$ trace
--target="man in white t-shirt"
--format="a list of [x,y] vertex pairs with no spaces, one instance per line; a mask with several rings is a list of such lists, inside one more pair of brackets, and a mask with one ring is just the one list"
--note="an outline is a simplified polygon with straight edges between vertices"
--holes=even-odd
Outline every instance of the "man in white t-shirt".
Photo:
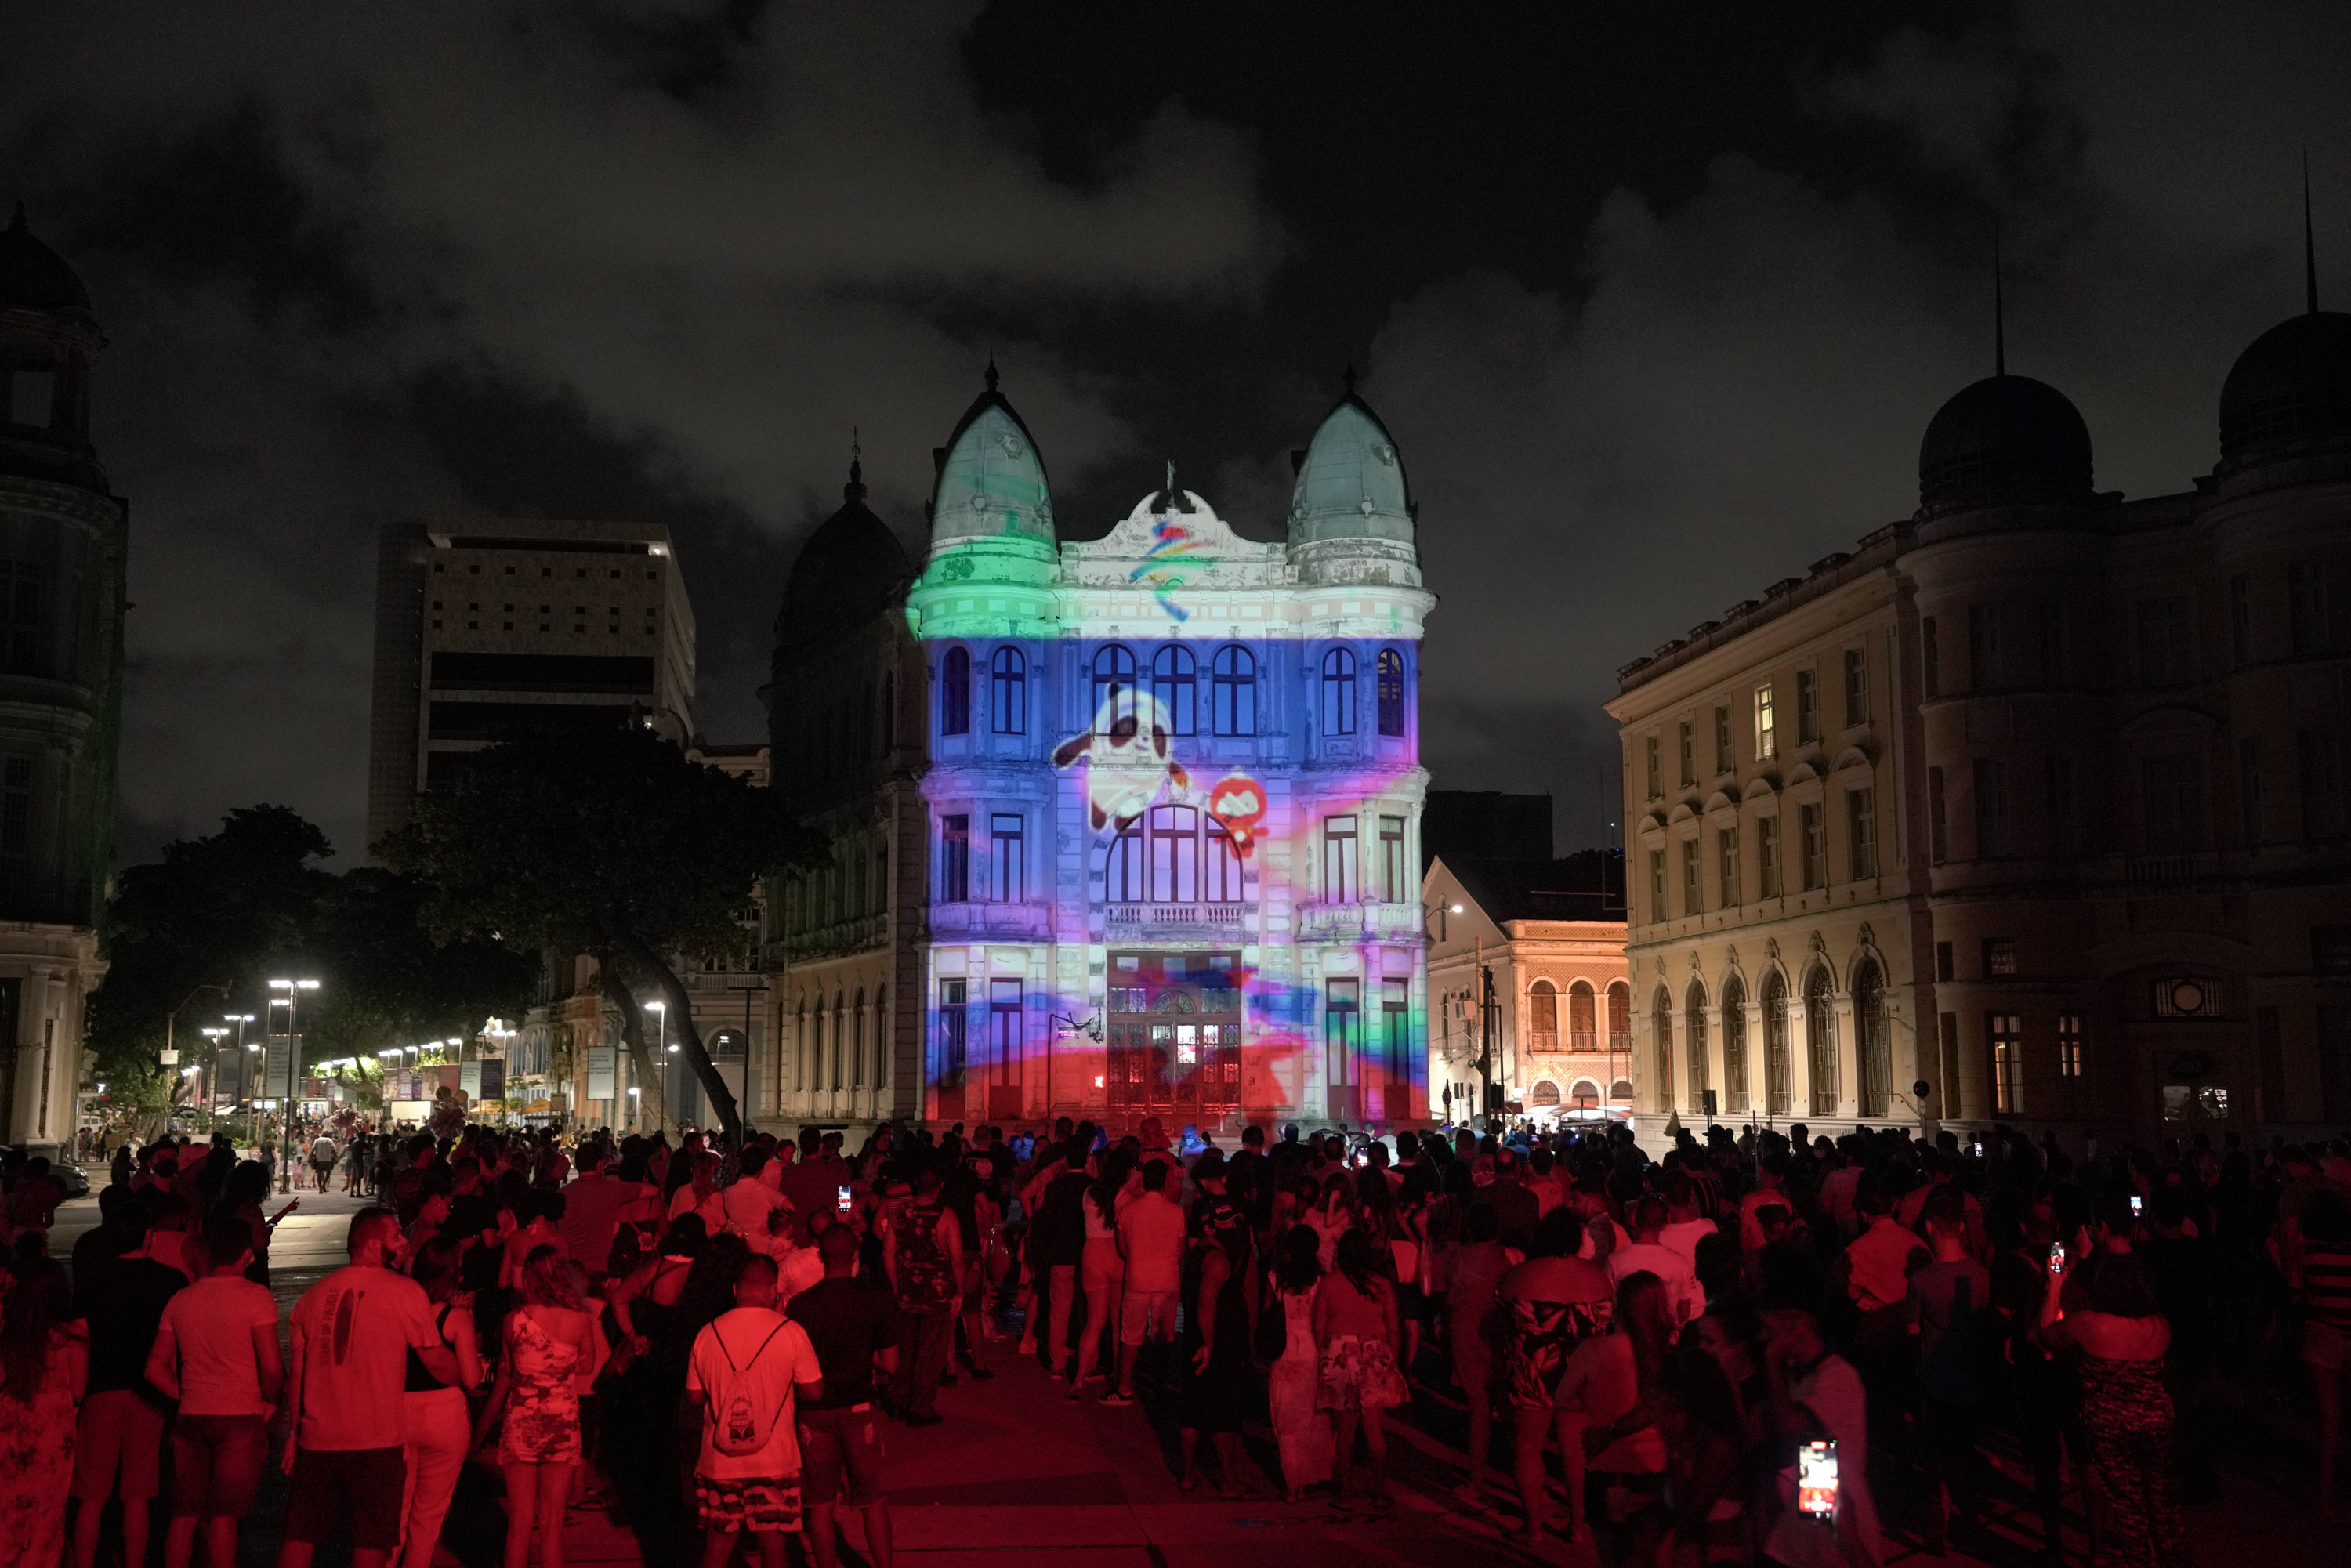
[[389,1266],[401,1238],[397,1215],[389,1209],[367,1209],[352,1218],[347,1243],[350,1263],[308,1289],[291,1313],[289,1365],[295,1429],[287,1463],[291,1482],[277,1568],[308,1568],[317,1543],[348,1530],[353,1568],[380,1568],[397,1540],[402,1515],[405,1465],[403,1418],[406,1354],[411,1350],[435,1378],[452,1386],[463,1381],[455,1356],[443,1342],[424,1290]]
[[737,1180],[723,1189],[720,1197],[726,1228],[747,1239],[756,1249],[763,1244],[770,1230],[769,1218],[775,1210],[791,1208],[793,1205],[768,1177],[768,1160],[765,1151],[756,1146],[745,1150],[739,1159]]
[[1696,1249],[1703,1237],[1718,1232],[1716,1222],[1699,1214],[1697,1187],[1686,1172],[1677,1169],[1667,1173],[1661,1188],[1667,1207],[1667,1222],[1659,1233],[1658,1242],[1682,1255],[1694,1268]]
[[167,1301],[146,1370],[148,1380],[180,1407],[171,1437],[174,1473],[164,1557],[166,1568],[188,1568],[200,1526],[214,1568],[227,1568],[235,1562],[238,1521],[252,1507],[266,1458],[268,1422],[283,1395],[285,1372],[272,1291],[242,1277],[253,1256],[252,1233],[245,1216],[225,1211],[214,1216],[202,1239],[199,1279]]
[[750,1531],[765,1568],[784,1568],[784,1535],[800,1531],[800,1458],[796,1434],[795,1399],[812,1400],[821,1396],[821,1366],[806,1330],[774,1309],[778,1275],[773,1258],[754,1253],[735,1289],[736,1306],[702,1329],[690,1353],[686,1400],[700,1408],[702,1433],[695,1480],[699,1516],[705,1532],[702,1568],[727,1568],[741,1531]]
[[1634,1207],[1634,1240],[1610,1252],[1605,1264],[1613,1285],[1635,1273],[1646,1271],[1657,1276],[1674,1307],[1676,1325],[1685,1324],[1703,1313],[1706,1304],[1705,1292],[1697,1281],[1690,1260],[1661,1241],[1661,1234],[1669,1218],[1667,1201],[1653,1194],[1641,1197]]

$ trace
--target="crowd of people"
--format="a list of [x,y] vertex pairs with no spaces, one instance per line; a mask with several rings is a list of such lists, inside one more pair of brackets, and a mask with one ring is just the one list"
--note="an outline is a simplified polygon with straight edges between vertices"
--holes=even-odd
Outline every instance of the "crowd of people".
[[2351,1163],[2344,1149],[2210,1143],[2070,1159],[2047,1140],[1708,1129],[1651,1156],[1621,1127],[1575,1135],[1243,1131],[1231,1147],[1065,1121],[1036,1134],[879,1128],[852,1156],[837,1131],[718,1141],[465,1128],[370,1142],[346,1266],[303,1291],[284,1329],[270,1284],[271,1171],[229,1145],[161,1141],[117,1161],[68,1270],[47,1254],[56,1182],[29,1160],[5,1167],[8,1264],[0,1301],[0,1568],[95,1568],[113,1502],[124,1563],[141,1564],[159,1524],[165,1568],[230,1568],[275,1446],[287,1474],[279,1568],[306,1568],[318,1543],[347,1540],[356,1568],[426,1568],[469,1488],[504,1535],[505,1568],[560,1567],[567,1509],[603,1508],[639,1536],[647,1558],[723,1567],[746,1544],[779,1568],[789,1535],[832,1568],[852,1516],[864,1561],[891,1563],[885,1425],[935,1425],[942,1385],[996,1375],[1013,1333],[1071,1401],[1147,1406],[1170,1428],[1180,1486],[1308,1498],[1374,1519],[1391,1508],[1390,1412],[1460,1424],[1467,1461],[1451,1500],[1541,1541],[1588,1541],[1606,1562],[1863,1568],[1903,1551],[1984,1544],[1995,1448],[2032,1479],[2021,1521],[2058,1564],[2072,1490],[2095,1563],[2182,1568],[2182,1509],[2214,1498],[2213,1404],[2221,1380],[2271,1380],[2297,1359],[2316,1394],[2321,1506],[2331,1506],[2351,1323]]

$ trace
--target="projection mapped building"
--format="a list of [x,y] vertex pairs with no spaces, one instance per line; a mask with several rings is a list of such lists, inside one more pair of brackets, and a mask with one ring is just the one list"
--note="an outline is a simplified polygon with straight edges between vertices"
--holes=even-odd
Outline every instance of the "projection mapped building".
[[[849,505],[819,530],[788,589],[769,702],[780,784],[794,789],[789,755],[807,757],[796,806],[836,844],[832,865],[785,883],[779,1117],[1012,1122],[1064,1114],[1231,1127],[1236,1117],[1390,1124],[1426,1116],[1424,939],[1419,893],[1418,653],[1433,597],[1421,586],[1412,505],[1399,453],[1374,413],[1350,391],[1301,453],[1283,543],[1246,540],[1172,476],[1098,540],[1059,539],[1044,460],[993,372],[938,457],[928,557],[918,575],[885,591],[895,546],[853,482]],[[792,603],[824,607],[823,653],[792,622]]]

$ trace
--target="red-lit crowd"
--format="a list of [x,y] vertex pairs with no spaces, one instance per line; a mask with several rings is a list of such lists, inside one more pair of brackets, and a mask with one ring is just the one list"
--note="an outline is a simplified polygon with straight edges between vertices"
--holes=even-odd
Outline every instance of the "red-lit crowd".
[[1243,1131],[1228,1149],[1146,1122],[1124,1136],[1067,1120],[1042,1134],[878,1129],[850,1156],[838,1132],[718,1142],[464,1130],[377,1150],[377,1204],[350,1221],[347,1264],[303,1291],[283,1329],[270,1274],[269,1170],[229,1148],[162,1141],[119,1163],[67,1270],[45,1246],[63,1185],[37,1160],[6,1166],[10,1258],[0,1309],[0,1568],[94,1568],[103,1550],[141,1565],[156,1527],[166,1568],[230,1568],[275,1450],[286,1472],[279,1568],[307,1568],[318,1544],[347,1542],[356,1568],[429,1568],[468,1479],[502,1496],[506,1568],[561,1564],[566,1510],[600,1507],[636,1535],[647,1560],[723,1565],[746,1543],[778,1568],[792,1535],[826,1568],[848,1542],[877,1568],[892,1562],[884,1424],[935,1425],[942,1385],[993,1376],[1008,1328],[1066,1394],[1172,1427],[1181,1486],[1308,1498],[1374,1520],[1390,1508],[1389,1427],[1410,1419],[1460,1447],[1449,1502],[1541,1541],[1587,1540],[1604,1562],[1858,1568],[1956,1540],[1983,1552],[2000,1485],[1985,1451],[2005,1447],[2031,1484],[2001,1519],[2055,1563],[2066,1555],[2066,1501],[2096,1563],[2179,1568],[2188,1561],[2180,1508],[2214,1495],[2219,1390],[2268,1384],[2316,1405],[2320,1502],[2330,1505],[2351,1318],[2351,1163],[2345,1147],[2169,1145],[2080,1159],[1999,1128],[1982,1140],[1686,1130],[1655,1160],[1622,1127],[1579,1135]]

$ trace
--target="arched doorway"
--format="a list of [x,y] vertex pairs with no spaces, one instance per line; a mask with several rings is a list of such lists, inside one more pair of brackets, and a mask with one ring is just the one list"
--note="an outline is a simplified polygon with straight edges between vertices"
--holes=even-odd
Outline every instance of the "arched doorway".
[[1708,1081],[1707,1063],[1708,1039],[1706,990],[1701,982],[1693,979],[1687,993],[1685,1011],[1685,1042],[1689,1071],[1688,1103],[1692,1112],[1703,1113],[1705,1093]]
[[1725,980],[1722,1005],[1722,1020],[1726,1076],[1727,1110],[1731,1115],[1743,1114],[1749,1110],[1750,1086],[1743,979],[1734,974]]
[[1672,1037],[1672,1005],[1669,994],[1661,985],[1653,997],[1653,1042],[1656,1055],[1657,1101],[1661,1106],[1670,1109],[1676,1105],[1674,1057]]
[[1884,988],[1880,972],[1874,961],[1865,960],[1855,970],[1853,984],[1855,1022],[1857,1032],[1857,1065],[1860,1077],[1860,1111],[1864,1116],[1881,1117],[1889,1114],[1892,1076],[1889,1030]]
[[1825,967],[1814,967],[1807,977],[1805,993],[1812,1115],[1834,1115],[1839,1097],[1839,1068],[1833,1001],[1833,979]]
[[1787,1009],[1787,990],[1784,978],[1775,968],[1764,981],[1762,1006],[1767,1065],[1767,1106],[1770,1115],[1780,1116],[1790,1114],[1792,1096],[1792,1062]]

